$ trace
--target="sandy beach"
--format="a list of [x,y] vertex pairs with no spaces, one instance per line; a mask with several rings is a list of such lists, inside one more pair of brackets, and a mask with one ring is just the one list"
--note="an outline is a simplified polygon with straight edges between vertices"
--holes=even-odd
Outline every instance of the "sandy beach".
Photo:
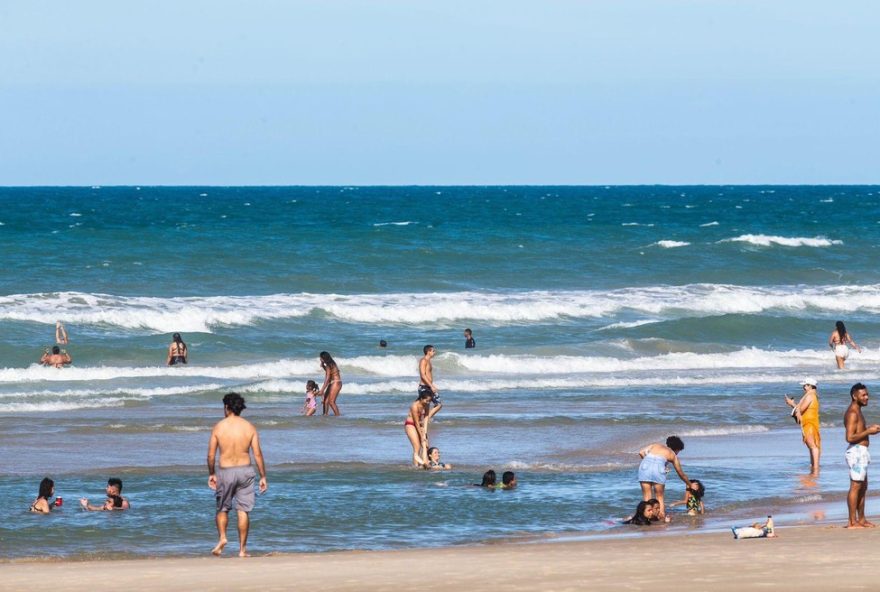
[[790,590],[877,590],[880,567],[873,559],[880,548],[880,529],[850,531],[836,525],[781,528],[777,539],[734,540],[730,533],[709,533],[674,536],[648,532],[634,538],[601,537],[588,541],[515,544],[395,551],[279,555],[239,559],[229,552],[225,558],[146,559],[142,560],[69,562],[29,561],[4,563],[1,590],[91,591],[108,587],[135,592],[143,590],[276,590],[302,589],[311,591],[432,590],[682,590],[742,590],[751,587]]

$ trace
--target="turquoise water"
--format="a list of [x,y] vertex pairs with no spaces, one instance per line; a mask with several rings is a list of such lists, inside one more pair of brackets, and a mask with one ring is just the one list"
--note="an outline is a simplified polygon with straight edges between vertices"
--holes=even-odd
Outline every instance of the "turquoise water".
[[[0,444],[2,454],[0,556],[198,555],[213,546],[212,499],[203,462],[210,428],[222,415],[221,395],[235,389],[248,399],[247,417],[260,428],[269,469],[270,491],[256,503],[250,547],[255,552],[454,545],[521,536],[608,530],[638,502],[637,447],[676,432],[685,439],[684,468],[706,483],[710,520],[732,519],[747,508],[837,500],[846,487],[841,419],[853,381],[876,382],[880,323],[880,187],[524,187],[0,188]],[[436,345],[435,372],[445,406],[432,427],[432,439],[456,470],[432,475],[406,468],[410,452],[401,424],[415,392],[418,359],[426,342]],[[825,456],[819,481],[805,480],[807,454],[781,400],[806,373],[819,379]],[[322,378],[316,355],[324,349],[335,355],[343,374],[340,418],[301,417],[304,381]],[[121,476],[135,510],[121,515],[87,514],[75,509],[78,497],[99,498],[109,475]],[[66,322],[74,366],[58,371],[33,364],[52,342],[55,320]],[[840,318],[865,350],[852,354],[846,372],[836,371],[826,338]],[[43,475],[53,476],[66,506],[50,517],[25,513]],[[515,491],[488,492],[469,487],[487,468],[516,470],[521,486]],[[191,364],[181,369],[162,365],[171,332],[180,331],[190,348]],[[463,328],[473,328],[478,348],[464,350]]]

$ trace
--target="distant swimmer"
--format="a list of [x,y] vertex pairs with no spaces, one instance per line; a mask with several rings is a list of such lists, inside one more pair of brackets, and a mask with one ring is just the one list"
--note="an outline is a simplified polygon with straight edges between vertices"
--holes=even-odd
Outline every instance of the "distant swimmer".
[[685,483],[686,490],[691,488],[691,483],[681,467],[678,455],[684,448],[684,444],[681,439],[676,436],[670,436],[666,441],[665,445],[658,443],[651,444],[641,449],[639,453],[642,460],[639,466],[638,475],[644,501],[656,498],[660,503],[660,510],[659,517],[665,519],[665,505],[664,498],[666,478],[666,465],[671,462],[681,480]]
[[179,333],[174,333],[172,337],[172,343],[169,345],[166,364],[172,366],[179,364],[188,364],[188,349],[186,345],[183,341]]
[[340,412],[336,403],[337,398],[341,390],[342,386],[341,374],[338,365],[328,352],[322,351],[319,355],[320,364],[325,373],[325,379],[320,391],[323,396],[323,415],[328,415],[328,410],[332,409],[334,415],[339,416]]
[[860,382],[850,387],[851,403],[845,412],[844,421],[846,441],[849,445],[845,453],[845,458],[849,469],[850,485],[847,497],[848,517],[847,528],[860,528],[876,526],[865,518],[865,501],[868,485],[868,466],[871,460],[869,449],[869,436],[880,433],[880,425],[867,426],[861,409],[868,404],[869,394],[866,386]]
[[65,328],[61,322],[57,320],[55,331],[55,336],[56,344],[63,345],[68,345],[69,341],[68,335]]
[[786,404],[792,408],[792,415],[802,429],[803,442],[808,449],[810,454],[811,475],[816,476],[819,472],[819,463],[821,452],[821,444],[819,411],[820,407],[816,380],[812,378],[805,378],[801,383],[804,393],[797,403],[790,397],[786,395],[785,400]]
[[472,331],[469,327],[464,330],[464,336],[466,340],[465,343],[465,349],[472,349],[476,347],[474,337],[473,339]]
[[387,348],[387,341],[383,339],[379,341],[379,347],[385,349],[383,348]]
[[[215,425],[210,438],[207,460],[209,475],[208,486],[215,491],[216,507],[215,520],[219,538],[211,553],[219,557],[228,541],[226,534],[229,513],[234,502],[237,510],[239,541],[239,557],[249,557],[246,546],[249,530],[249,513],[253,510],[255,502],[255,474],[251,459],[251,452],[260,475],[259,488],[262,494],[268,487],[264,461],[256,428],[248,421],[239,416],[246,407],[244,399],[238,393],[228,393],[223,399],[225,418]],[[216,457],[219,451],[220,468],[215,470]]]
[[39,363],[43,365],[50,366],[57,368],[61,368],[72,363],[72,357],[67,352],[56,345],[51,348],[51,351],[47,348],[41,357]]
[[833,350],[838,369],[844,369],[846,360],[849,354],[849,345],[861,353],[861,349],[854,341],[851,336],[847,331],[842,321],[837,321],[835,329],[829,337],[829,346]]

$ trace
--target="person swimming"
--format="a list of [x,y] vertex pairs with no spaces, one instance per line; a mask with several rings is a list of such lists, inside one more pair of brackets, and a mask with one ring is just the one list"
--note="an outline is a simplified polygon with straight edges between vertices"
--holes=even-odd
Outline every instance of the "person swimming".
[[477,487],[481,487],[490,489],[494,489],[496,485],[496,481],[497,477],[495,471],[490,469],[483,474],[482,481],[480,484],[472,484]]
[[423,466],[427,470],[447,470],[452,469],[452,465],[447,463],[440,462],[440,450],[436,447],[429,447],[427,453],[428,462]]

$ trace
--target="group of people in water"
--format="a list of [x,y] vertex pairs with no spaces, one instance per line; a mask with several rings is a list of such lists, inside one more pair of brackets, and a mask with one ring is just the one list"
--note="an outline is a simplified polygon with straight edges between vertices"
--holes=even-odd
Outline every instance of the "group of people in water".
[[[88,498],[80,498],[80,506],[83,510],[94,511],[105,511],[126,510],[130,508],[130,503],[122,494],[123,483],[120,478],[111,477],[108,481],[105,491],[107,496],[103,503],[93,505]],[[51,512],[53,507],[60,507],[63,503],[63,498],[55,497],[55,482],[46,476],[40,483],[37,496],[30,506],[29,510],[34,513],[47,514]],[[48,501],[54,497],[54,502]]]

